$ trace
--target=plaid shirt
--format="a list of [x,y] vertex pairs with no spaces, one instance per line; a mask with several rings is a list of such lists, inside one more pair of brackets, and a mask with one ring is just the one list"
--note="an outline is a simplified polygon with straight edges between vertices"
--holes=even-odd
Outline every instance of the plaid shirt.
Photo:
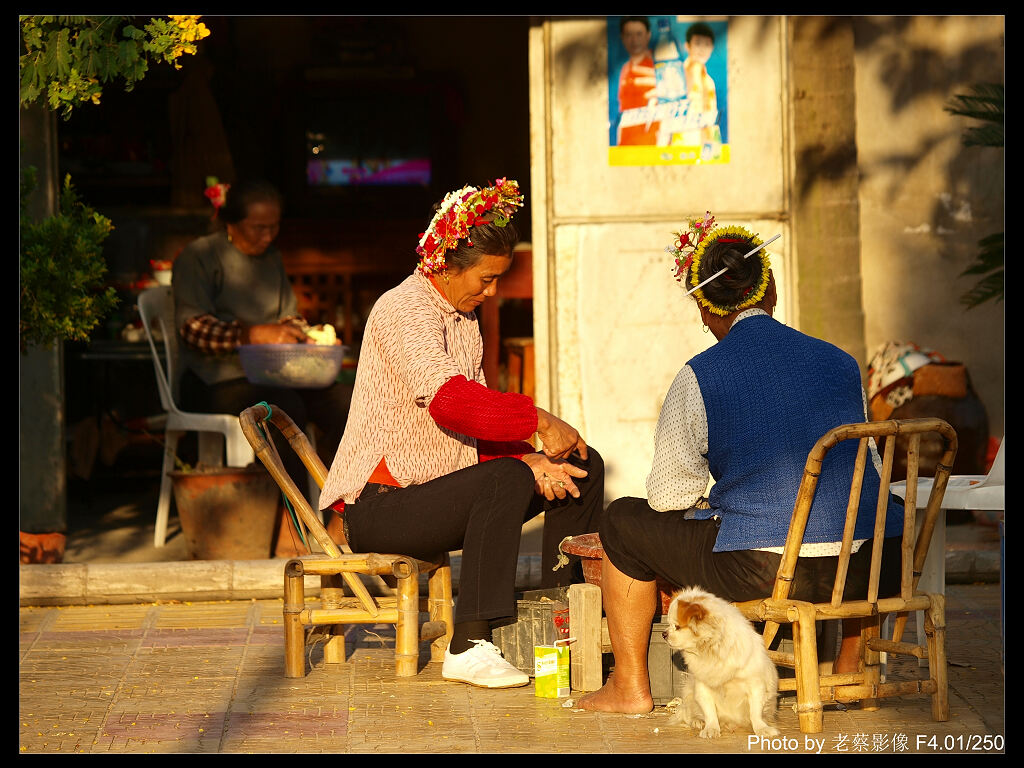
[[[204,314],[187,320],[180,329],[180,334],[185,343],[199,350],[209,353],[220,353],[234,351],[242,343],[242,325],[237,321],[228,322],[220,320],[212,314]],[[293,325],[306,333],[310,327],[302,316],[288,316],[278,322]]]

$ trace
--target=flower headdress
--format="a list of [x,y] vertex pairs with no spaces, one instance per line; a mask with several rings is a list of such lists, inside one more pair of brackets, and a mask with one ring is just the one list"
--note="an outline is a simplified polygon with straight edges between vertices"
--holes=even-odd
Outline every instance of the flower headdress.
[[770,261],[767,250],[763,253],[761,277],[757,284],[748,288],[740,302],[731,306],[719,306],[712,303],[704,294],[701,288],[726,272],[728,268],[723,268],[703,281],[699,281],[700,260],[707,248],[716,242],[731,243],[749,243],[755,247],[742,257],[747,258],[778,238],[779,234],[764,242],[755,234],[740,226],[721,226],[713,229],[714,218],[708,211],[702,219],[690,219],[688,229],[674,233],[676,239],[672,245],[666,246],[666,251],[673,254],[676,265],[675,280],[691,286],[687,291],[687,295],[695,294],[697,301],[714,313],[722,316],[756,305],[764,296],[770,279]]
[[425,232],[421,233],[416,251],[421,257],[417,270],[426,275],[443,272],[446,268],[445,252],[457,246],[459,239],[470,237],[469,228],[482,223],[492,223],[501,228],[506,225],[523,202],[517,181],[502,178],[495,181],[493,186],[482,188],[467,186],[447,194]]
[[216,218],[220,208],[225,204],[227,193],[231,185],[227,183],[220,183],[216,176],[206,176],[206,187],[203,194],[209,199],[214,208],[214,213],[212,218]]

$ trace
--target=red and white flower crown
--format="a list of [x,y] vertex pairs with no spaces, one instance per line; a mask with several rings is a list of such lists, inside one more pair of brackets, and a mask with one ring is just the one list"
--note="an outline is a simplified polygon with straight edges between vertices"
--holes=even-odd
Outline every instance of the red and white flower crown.
[[500,227],[505,226],[519,208],[523,206],[523,196],[519,193],[518,181],[502,178],[495,181],[493,186],[481,188],[466,186],[447,194],[426,231],[421,233],[416,252],[421,257],[417,269],[425,275],[442,272],[446,269],[445,252],[458,246],[458,239],[469,238],[469,228],[481,223],[492,223]]

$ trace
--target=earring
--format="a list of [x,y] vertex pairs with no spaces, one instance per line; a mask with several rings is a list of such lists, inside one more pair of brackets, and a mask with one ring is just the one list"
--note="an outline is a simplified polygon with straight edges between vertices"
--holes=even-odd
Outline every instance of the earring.
[[443,274],[443,279],[446,284],[449,283],[449,275],[447,270],[445,270]]
[[706,325],[704,325],[703,328],[703,333],[708,333],[709,329],[710,328]]

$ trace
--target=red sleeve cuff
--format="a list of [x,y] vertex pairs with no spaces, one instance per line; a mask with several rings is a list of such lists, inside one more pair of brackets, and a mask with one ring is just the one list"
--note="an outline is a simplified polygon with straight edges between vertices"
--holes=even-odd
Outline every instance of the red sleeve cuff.
[[525,441],[491,441],[478,439],[477,444],[479,461],[482,463],[494,459],[508,457],[520,459],[526,454],[536,452],[533,445]]
[[531,397],[517,393],[500,393],[459,375],[451,378],[442,385],[433,398],[428,410],[431,416],[439,426],[469,436],[488,441],[522,441],[535,433],[537,428],[537,412]]

